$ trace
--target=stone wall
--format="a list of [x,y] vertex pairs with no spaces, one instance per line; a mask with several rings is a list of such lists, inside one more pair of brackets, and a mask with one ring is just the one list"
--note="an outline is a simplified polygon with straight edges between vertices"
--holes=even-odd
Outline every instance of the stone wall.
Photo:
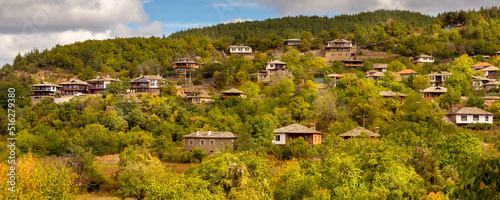
[[223,138],[225,139],[219,138],[185,138],[185,151],[187,151],[192,152],[195,148],[199,148],[203,150],[206,153],[210,155],[220,151],[220,150],[224,149],[225,146],[229,146],[230,149],[233,149],[233,145],[234,139],[228,138]]

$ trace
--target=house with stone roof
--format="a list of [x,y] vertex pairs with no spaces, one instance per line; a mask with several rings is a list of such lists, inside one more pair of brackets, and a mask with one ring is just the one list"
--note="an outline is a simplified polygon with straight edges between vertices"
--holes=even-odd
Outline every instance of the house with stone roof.
[[259,81],[264,82],[269,82],[275,79],[287,78],[293,80],[293,76],[286,67],[287,63],[283,62],[279,60],[273,60],[275,61],[268,62],[266,66],[266,69],[261,71],[262,72],[258,73],[258,77]]
[[363,127],[358,127],[356,128],[351,130],[340,135],[338,136],[344,139],[349,139],[361,136],[364,132],[365,133],[369,136],[370,139],[374,139],[378,140],[381,136],[379,133],[379,128],[377,127],[375,128],[375,132],[373,132]]
[[326,46],[325,47],[325,58],[327,61],[334,60],[348,60],[355,56],[356,50],[356,48],[351,41],[343,39],[334,39],[336,40],[328,41]]
[[374,63],[372,64],[374,69],[375,70],[379,72],[385,72],[387,70],[388,66],[388,64],[386,63]]
[[197,95],[192,95],[186,96],[187,103],[198,104],[203,103],[201,102],[207,103],[211,103],[213,102],[213,98],[210,96],[206,94],[199,94]]
[[454,123],[460,126],[476,123],[480,123],[493,124],[493,120],[494,114],[475,107],[461,107],[463,108],[453,110],[450,113],[446,114],[449,119]]
[[408,95],[406,95],[401,93],[397,93],[393,91],[389,90],[390,91],[383,91],[379,93],[383,98],[388,99],[396,99],[405,100]]
[[302,39],[296,38],[290,38],[292,39],[287,39],[285,42],[285,43],[287,46],[291,46],[300,45],[302,41]]
[[284,145],[291,140],[297,139],[301,137],[308,143],[312,145],[319,144],[323,143],[322,142],[322,133],[316,130],[315,128],[315,124],[311,124],[310,128],[300,124],[295,123],[287,126],[276,129],[272,132],[275,134],[275,139],[271,142],[274,144],[280,145]]
[[415,63],[433,63],[434,61],[434,57],[430,56],[431,55],[422,54],[421,55],[414,57],[410,57],[411,60]]
[[396,74],[402,78],[405,77],[410,77],[412,74],[416,76],[418,75],[418,72],[415,71],[411,69],[405,69],[403,70],[402,70],[396,73]]
[[251,54],[252,52],[252,48],[249,46],[230,46],[230,53],[233,54]]
[[108,74],[107,76],[103,77],[99,77],[99,75],[97,78],[88,80],[86,82],[89,84],[88,87],[89,94],[99,94],[106,90],[106,86],[110,83],[115,82],[120,82],[122,81],[112,78],[110,78]]
[[165,85],[165,81],[166,81],[162,76],[158,74],[159,75],[142,75],[138,77],[134,78],[130,80],[130,92],[133,93],[142,93],[159,94],[160,92],[160,88]]
[[432,86],[425,89],[420,92],[424,98],[424,99],[433,101],[436,98],[446,93],[447,91],[447,89],[443,87],[440,87]]
[[496,80],[497,78],[499,68],[492,65],[482,69],[481,70],[485,72],[485,77],[489,79]]
[[384,76],[385,74],[385,73],[373,70],[371,70],[365,73],[365,78],[370,79],[377,80]]
[[438,72],[434,72],[427,75],[432,86],[440,87],[444,86],[445,81],[450,75],[451,77],[451,73],[446,71],[436,71]]
[[89,84],[86,82],[78,79],[75,79],[64,82],[58,84],[62,87],[58,89],[60,90],[62,95],[67,96],[71,95],[84,94],[88,93],[88,88]]
[[42,80],[42,82],[41,83],[32,85],[31,96],[32,99],[38,99],[46,97],[54,97],[56,93],[61,87],[60,85],[48,82],[46,82]]
[[185,151],[193,152],[194,148],[200,148],[206,153],[210,155],[219,152],[224,149],[227,148],[233,149],[234,147],[233,145],[234,141],[237,137],[237,135],[231,132],[225,131],[198,131],[184,136]]
[[228,97],[237,97],[246,98],[246,96],[243,91],[240,90],[235,88],[231,88],[231,89],[221,92],[222,96],[222,99],[224,99]]
[[498,51],[494,53],[494,56],[495,58],[500,57],[500,51]]
[[325,76],[328,76],[326,77],[332,78],[333,82],[337,82],[346,77],[345,76],[344,74],[329,74]]
[[475,70],[480,70],[488,67],[493,66],[493,65],[487,62],[482,62],[475,64],[472,66],[471,67]]
[[173,64],[173,70],[179,74],[179,78],[184,78],[184,80],[187,76],[188,69],[189,70],[198,70],[202,65],[192,59],[188,58],[182,58],[175,62]]

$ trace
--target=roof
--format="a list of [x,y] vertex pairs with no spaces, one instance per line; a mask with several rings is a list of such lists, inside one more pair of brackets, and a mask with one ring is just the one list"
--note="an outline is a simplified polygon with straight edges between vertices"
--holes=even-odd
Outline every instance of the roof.
[[386,63],[374,63],[372,64],[374,69],[377,68],[388,68],[388,64]]
[[173,64],[180,64],[184,63],[188,64],[186,63],[198,64],[197,62],[192,59],[188,58],[183,58],[179,59],[176,63],[175,61]]
[[451,73],[446,71],[438,71],[436,72],[434,72],[427,75],[429,76],[451,76]]
[[277,64],[286,64],[284,65],[288,64],[279,60],[275,60],[268,63],[269,64],[274,64],[272,63]]
[[140,75],[142,76],[131,79],[131,83],[132,82],[136,81],[142,78],[145,78],[151,80],[165,80],[159,75]]
[[419,73],[411,69],[405,69],[403,70],[402,70],[396,73],[397,74],[407,74],[414,73],[412,74],[417,74]]
[[60,83],[58,84],[61,85],[88,85],[88,83],[84,81],[78,79],[74,79],[72,80]]
[[53,83],[47,82],[42,81],[41,83],[32,85],[33,86],[49,86],[58,87],[62,87],[58,85]]
[[237,138],[237,135],[231,132],[225,131],[199,131],[183,136],[185,138]]
[[491,66],[493,65],[487,62],[481,62],[479,63],[478,63],[472,66],[473,67],[484,67]]
[[296,38],[292,38],[290,39],[285,40],[287,41],[302,41],[302,39]]
[[484,100],[500,100],[500,97],[496,96],[486,96],[482,97]]
[[342,78],[346,76],[343,74],[327,74],[329,75],[325,75],[331,78],[336,77]]
[[385,73],[381,72],[378,72],[374,73],[366,75],[368,77],[381,77],[385,75]]
[[474,107],[463,107],[458,110],[454,112],[448,114],[448,115],[453,114],[470,114],[487,115],[494,115],[493,113],[485,111],[481,109]]
[[351,41],[344,39],[334,39],[336,40],[328,41],[328,43],[334,42],[337,43],[351,43]]
[[90,81],[115,81],[120,82],[122,81],[112,78],[105,76],[107,77],[101,77],[93,79],[87,80],[87,82]]
[[484,71],[498,71],[499,69],[499,68],[494,66],[490,66],[485,68],[481,69]]
[[483,84],[485,86],[493,86],[500,85],[500,82],[492,80],[488,82]]
[[228,94],[233,93],[243,94],[244,92],[240,90],[233,88],[230,89],[222,92],[220,93],[224,94]]
[[381,96],[388,96],[392,97],[397,96],[401,97],[404,96],[408,96],[406,95],[401,93],[397,93],[393,91],[383,91],[379,93]]
[[187,98],[208,98],[212,99],[212,97],[206,94],[197,94],[199,95],[191,96],[187,96]]
[[375,73],[379,71],[374,70],[370,70],[364,73],[366,74],[371,73]]
[[490,81],[490,79],[484,77],[478,76],[472,76],[473,79],[482,80],[486,80]]
[[273,133],[287,133],[291,134],[296,133],[306,133],[317,134],[321,134],[321,132],[317,131],[300,124],[294,123],[296,124],[293,124],[283,127],[274,130]]
[[499,52],[500,54],[500,51],[495,52],[498,54]]
[[233,47],[239,48],[237,47],[246,48],[252,48],[249,46],[243,46],[231,45],[230,48]]
[[373,132],[365,128],[361,127],[357,127],[357,128],[351,130],[340,135],[338,136],[343,137],[355,137],[360,136],[362,132],[366,132],[365,133],[372,137],[382,137],[377,133]]
[[425,93],[446,93],[447,91],[447,89],[443,87],[433,87],[435,86],[427,88],[420,92]]
[[417,58],[434,58],[432,56],[424,54],[420,54],[422,55],[417,56]]

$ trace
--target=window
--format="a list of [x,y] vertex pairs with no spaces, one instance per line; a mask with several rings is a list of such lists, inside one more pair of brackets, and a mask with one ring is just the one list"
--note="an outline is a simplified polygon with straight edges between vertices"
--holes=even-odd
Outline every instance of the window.
[[276,135],[275,138],[276,141],[280,141],[280,135]]
[[309,136],[307,134],[305,137],[304,135],[304,140],[307,141],[309,141],[308,138],[309,140]]
[[461,115],[461,121],[467,121],[467,115]]
[[194,140],[192,139],[189,140],[189,145],[193,145],[194,144]]
[[210,140],[210,145],[213,146],[215,145],[215,140]]
[[473,115],[473,121],[479,121],[479,115]]
[[485,121],[489,121],[489,116],[485,116]]
[[205,145],[205,140],[200,140],[200,145]]

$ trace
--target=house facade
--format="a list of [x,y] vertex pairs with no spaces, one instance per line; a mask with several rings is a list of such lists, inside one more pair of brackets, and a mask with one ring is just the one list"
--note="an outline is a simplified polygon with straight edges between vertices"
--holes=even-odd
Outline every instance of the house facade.
[[143,93],[158,94],[160,93],[160,89],[165,83],[165,79],[160,75],[142,75],[142,76],[135,78],[131,79],[130,82],[130,92],[133,93]]
[[301,136],[307,143],[311,145],[320,144],[322,143],[322,133],[318,131],[316,131],[315,126],[315,124],[311,124],[311,127],[309,128],[305,126],[298,124],[292,124],[278,129],[276,129],[272,132],[275,134],[274,140],[271,143],[279,145],[284,145],[291,141],[292,140],[297,139]]
[[482,71],[484,71],[486,78],[493,80],[496,80],[497,78],[499,68],[494,66],[488,66],[490,67],[483,68]]
[[118,80],[111,78],[108,76],[104,77],[98,77],[95,79],[93,79],[87,80],[88,85],[89,83],[88,88],[89,94],[101,94],[105,89],[106,91],[106,87],[109,83],[116,82],[122,82]]
[[500,51],[498,51],[494,53],[494,56],[495,58],[500,57]]
[[233,54],[251,54],[252,52],[252,48],[249,46],[230,46],[230,53]]
[[194,95],[186,96],[187,103],[198,104],[203,103],[201,102],[207,103],[211,103],[213,102],[213,98],[211,96],[204,94],[200,94],[198,95]]
[[451,76],[451,73],[446,71],[437,71],[439,72],[434,72],[427,75],[432,86],[441,87],[443,87],[446,79],[450,76]]
[[388,99],[396,99],[405,100],[407,96],[407,95],[401,93],[397,93],[392,91],[383,91],[379,93],[383,98]]
[[62,95],[65,96],[71,96],[79,94],[87,94],[88,92],[88,83],[80,80],[78,79],[74,79],[66,82],[60,83],[58,84],[62,86],[61,87],[59,90],[60,90]]
[[326,77],[332,78],[333,82],[337,82],[346,77],[345,76],[344,74],[329,74],[325,76],[328,76]]
[[349,58],[351,59],[345,60],[340,61],[342,62],[345,68],[350,69],[356,69],[363,66],[364,62],[363,60],[357,60],[353,58]]
[[185,151],[193,152],[194,148],[200,148],[206,153],[210,155],[221,151],[227,148],[233,149],[234,147],[233,145],[234,141],[237,137],[237,135],[231,132],[225,131],[199,131],[183,136],[185,145]]
[[477,63],[472,66],[473,69],[476,70],[480,70],[488,67],[493,66],[493,65],[487,62],[479,62],[481,63]]
[[48,82],[42,81],[41,83],[32,85],[31,96],[31,98],[36,99],[38,99],[46,97],[54,97],[56,93],[61,86],[59,85]]
[[356,48],[351,41],[343,39],[338,39],[331,41],[327,42],[327,44],[325,47],[325,59],[328,60],[347,60],[355,56],[356,50]]
[[381,136],[379,133],[379,128],[377,127],[375,128],[375,132],[373,132],[365,128],[361,127],[357,127],[357,128],[351,130],[340,135],[338,136],[344,139],[349,139],[361,136],[364,133],[366,133],[370,139],[373,139],[378,140]]
[[438,97],[446,93],[447,91],[447,89],[443,87],[438,87],[432,86],[430,87],[425,89],[420,92],[424,98],[424,99],[429,100],[433,100]]
[[371,70],[365,73],[365,78],[370,79],[377,80],[381,77],[385,75],[383,72],[375,71],[376,70]]
[[431,55],[422,54],[421,55],[414,57],[410,57],[411,60],[415,63],[433,63],[434,61],[434,57],[430,56]]
[[182,58],[175,62],[173,64],[173,69],[179,74],[179,78],[186,78],[188,70],[197,70],[200,68],[200,64],[193,60],[194,59],[186,58]]
[[286,67],[286,63],[279,60],[269,62],[266,66],[266,70],[261,71],[258,75],[259,81],[265,82],[269,82],[274,79],[285,78],[293,79],[293,75],[288,71]]
[[450,113],[446,114],[451,121],[460,126],[476,123],[480,123],[493,124],[493,120],[494,114],[490,112],[485,111],[481,109],[473,107],[462,107],[462,108],[455,110]]

